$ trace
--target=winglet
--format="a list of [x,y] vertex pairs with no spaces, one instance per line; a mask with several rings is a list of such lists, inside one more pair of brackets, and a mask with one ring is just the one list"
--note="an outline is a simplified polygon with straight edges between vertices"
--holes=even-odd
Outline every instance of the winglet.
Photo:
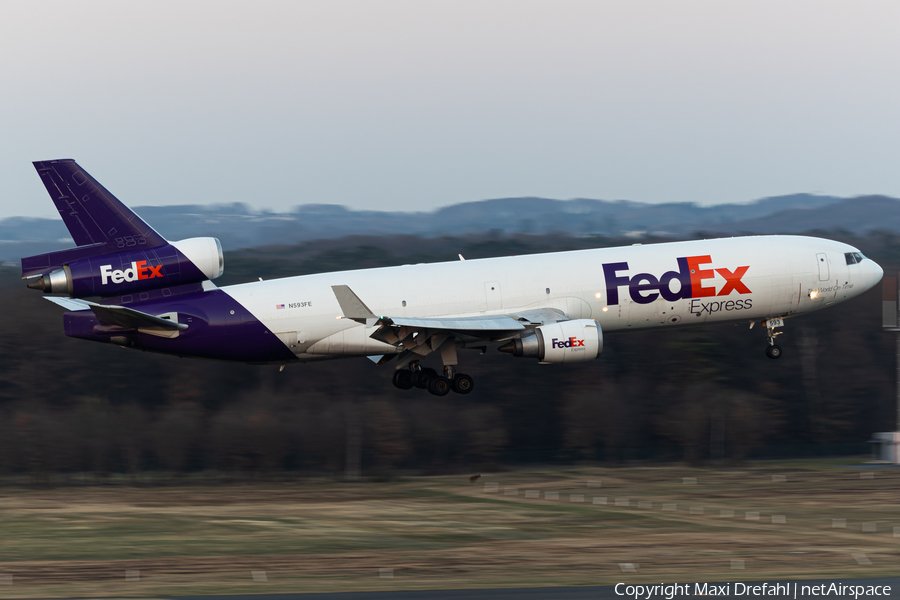
[[344,317],[370,326],[374,325],[379,319],[348,286],[344,285],[331,286],[343,313]]

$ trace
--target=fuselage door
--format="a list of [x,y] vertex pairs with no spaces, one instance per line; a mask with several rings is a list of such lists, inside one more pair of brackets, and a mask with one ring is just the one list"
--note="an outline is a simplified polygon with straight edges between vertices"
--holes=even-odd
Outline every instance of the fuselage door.
[[829,274],[829,269],[827,257],[825,253],[818,253],[817,255],[818,273],[819,281],[826,281],[830,279]]

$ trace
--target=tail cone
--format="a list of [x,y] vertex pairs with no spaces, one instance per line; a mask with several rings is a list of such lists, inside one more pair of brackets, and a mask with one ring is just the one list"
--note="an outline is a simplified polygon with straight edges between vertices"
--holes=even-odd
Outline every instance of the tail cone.
[[43,276],[36,278],[32,279],[27,285],[28,289],[33,289],[40,290],[45,292],[49,290],[47,290],[47,284],[46,284]]

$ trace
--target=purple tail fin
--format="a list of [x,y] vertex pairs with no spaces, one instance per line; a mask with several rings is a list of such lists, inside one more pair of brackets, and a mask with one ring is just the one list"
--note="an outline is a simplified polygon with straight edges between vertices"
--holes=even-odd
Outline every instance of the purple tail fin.
[[72,159],[33,162],[35,167],[77,246],[104,244],[122,248],[135,244],[153,248],[167,243],[165,239],[101,185]]
[[60,159],[33,163],[54,203],[78,248],[63,250],[22,259],[22,278],[36,276],[80,259],[117,252],[162,247],[168,242],[149,225],[101,185],[72,159]]

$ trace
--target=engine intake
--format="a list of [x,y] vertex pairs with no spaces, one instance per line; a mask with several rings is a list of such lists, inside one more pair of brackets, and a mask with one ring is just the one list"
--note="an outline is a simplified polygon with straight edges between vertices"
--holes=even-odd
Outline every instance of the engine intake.
[[528,357],[537,358],[544,363],[558,363],[581,362],[598,358],[602,351],[603,345],[602,329],[597,321],[589,319],[581,319],[538,326],[533,333],[511,341],[500,347],[499,351],[511,354],[517,357]]

